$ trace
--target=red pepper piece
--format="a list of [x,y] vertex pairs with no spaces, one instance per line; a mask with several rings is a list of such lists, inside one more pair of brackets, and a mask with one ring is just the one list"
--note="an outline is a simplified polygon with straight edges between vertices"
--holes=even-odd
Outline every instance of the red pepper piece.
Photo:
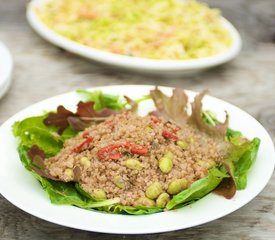
[[157,116],[153,115],[151,115],[150,118],[151,122],[155,124],[162,122],[161,121]]
[[117,150],[123,146],[120,144],[112,144],[110,145],[109,145],[100,149],[99,150],[97,153],[98,158],[101,160],[106,160],[110,159],[113,160],[117,160],[121,157],[121,153]]
[[112,120],[108,120],[104,122],[106,123],[105,124],[110,127],[112,127],[110,128],[114,127],[114,124]]
[[178,127],[175,127],[177,128],[173,129],[173,133],[179,132],[178,131],[182,128]]
[[116,152],[109,154],[109,159],[114,160],[119,160],[121,157],[122,156],[120,152]]
[[163,137],[171,140],[174,141],[178,140],[178,138],[173,130],[173,132],[172,132],[165,130],[162,132],[162,135]]
[[148,152],[148,148],[145,146],[137,144],[130,143],[126,143],[125,145],[124,143],[124,147],[127,149],[129,149],[132,154],[142,155],[146,155]]
[[89,134],[89,132],[84,132],[82,135],[83,138],[87,138],[90,137]]
[[75,153],[79,153],[84,150],[84,148],[90,144],[93,140],[93,138],[89,136],[85,136],[84,138],[86,138],[83,142],[74,148],[73,150]]
[[130,143],[127,143],[123,144],[112,144],[102,148],[97,152],[97,155],[100,160],[118,160],[122,156],[120,151],[118,150],[121,148],[123,148],[129,151],[133,154],[141,155],[145,155],[148,153],[148,149],[146,146]]

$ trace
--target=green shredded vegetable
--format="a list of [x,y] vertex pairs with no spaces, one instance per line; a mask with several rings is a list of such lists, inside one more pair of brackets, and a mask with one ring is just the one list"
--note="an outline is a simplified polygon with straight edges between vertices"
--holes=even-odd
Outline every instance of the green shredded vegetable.
[[183,60],[201,58],[215,55],[221,53],[230,47],[232,43],[232,39],[229,33],[222,24],[219,10],[210,8],[205,4],[192,0],[188,1],[170,0],[141,0],[137,1],[129,0],[92,0],[49,0],[36,8],[36,14],[41,19],[44,24],[57,33],[69,39],[90,47],[118,54],[143,58],[158,59]]

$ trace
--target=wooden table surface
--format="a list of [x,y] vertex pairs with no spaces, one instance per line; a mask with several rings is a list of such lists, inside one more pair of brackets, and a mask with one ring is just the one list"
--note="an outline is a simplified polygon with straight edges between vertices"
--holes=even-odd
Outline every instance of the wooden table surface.
[[[257,1],[253,0],[233,0],[229,1],[209,0],[208,3],[221,9],[224,16],[232,22],[240,32],[244,43],[241,54],[233,61],[225,65],[191,76],[151,76],[134,73],[125,72],[119,69],[110,69],[103,65],[98,65],[68,53],[53,46],[39,37],[29,26],[25,17],[26,0],[0,0],[0,41],[4,42],[11,50],[14,60],[13,82],[9,91],[0,101],[0,124],[17,112],[31,104],[49,97],[76,89],[102,85],[121,84],[151,84],[185,88],[197,91],[208,88],[213,95],[238,106],[246,111],[261,122],[275,141],[275,5],[274,0]],[[32,240],[41,239],[100,239],[104,240],[111,239],[173,239],[210,239],[214,240],[239,239],[245,240],[256,239],[275,239],[275,174],[262,192],[248,204],[235,212],[218,220],[199,226],[184,230],[151,235],[115,235],[87,232],[68,228],[44,221],[19,210],[0,195],[0,240],[21,239]]]

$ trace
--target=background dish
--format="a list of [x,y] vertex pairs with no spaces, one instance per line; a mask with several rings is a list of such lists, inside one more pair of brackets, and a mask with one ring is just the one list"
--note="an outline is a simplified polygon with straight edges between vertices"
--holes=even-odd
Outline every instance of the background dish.
[[[246,189],[242,191],[238,191],[233,199],[227,200],[222,197],[212,194],[189,206],[177,210],[149,215],[139,216],[135,216],[115,215],[85,210],[70,206],[60,206],[52,205],[45,193],[37,181],[25,170],[20,161],[16,150],[17,142],[12,135],[11,126],[16,120],[21,120],[29,116],[34,116],[43,113],[43,110],[50,110],[55,109],[57,105],[62,104],[67,108],[74,110],[74,106],[80,98],[75,92],[54,97],[35,104],[18,113],[4,123],[0,129],[0,150],[1,154],[0,165],[0,192],[4,197],[16,206],[33,215],[54,223],[70,227],[91,231],[110,233],[135,234],[152,233],[169,231],[187,228],[211,221],[226,215],[238,209],[250,201],[264,188],[272,174],[275,162],[275,155],[273,143],[265,129],[253,118],[245,112],[234,106],[221,100],[211,97],[205,97],[203,102],[205,109],[214,109],[218,116],[223,116],[226,109],[230,115],[230,127],[240,131],[249,138],[257,136],[261,139],[261,144],[256,162],[252,168],[248,177],[248,185]],[[96,88],[108,93],[117,94],[126,94],[134,98],[140,97],[148,93],[153,86],[126,86],[113,86]],[[142,102],[140,108],[140,113],[144,114],[148,111],[152,110],[154,104],[150,101]],[[172,88],[160,88],[167,94],[171,93]],[[188,95],[192,98],[195,93],[188,90]],[[5,144],[2,142],[5,138]]]
[[0,98],[5,94],[9,87],[10,86],[12,69],[13,66],[12,57],[7,47],[1,42],[0,43]]
[[125,56],[91,48],[70,40],[56,33],[44,24],[35,13],[34,8],[46,0],[32,0],[29,4],[27,10],[27,19],[32,28],[42,37],[53,44],[66,50],[86,58],[92,60],[114,66],[139,71],[163,73],[164,72],[188,72],[196,70],[199,70],[211,67],[216,66],[231,60],[238,54],[241,48],[241,39],[239,34],[230,22],[223,18],[221,20],[224,26],[231,34],[233,41],[232,46],[226,51],[224,53],[209,57],[191,60],[153,60],[142,58]]

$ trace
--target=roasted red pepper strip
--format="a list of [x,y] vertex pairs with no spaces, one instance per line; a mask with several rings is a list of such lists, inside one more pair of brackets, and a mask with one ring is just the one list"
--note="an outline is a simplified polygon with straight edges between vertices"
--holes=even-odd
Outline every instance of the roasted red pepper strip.
[[148,152],[148,148],[145,146],[137,144],[130,143],[126,143],[125,145],[124,143],[124,147],[127,149],[129,149],[129,151],[133,154],[142,155],[146,155]]
[[86,138],[83,142],[74,148],[73,151],[76,153],[81,153],[79,152],[83,151],[84,147],[89,145],[93,140],[93,138],[89,136],[84,136],[86,137],[82,136],[85,138]]
[[109,160],[107,159],[113,160],[117,160],[121,157],[121,153],[118,151],[121,149],[125,149],[129,151],[133,154],[141,155],[145,155],[148,153],[148,149],[146,146],[130,143],[126,143],[124,144],[112,144],[100,149],[97,153],[99,159],[102,160]]
[[114,160],[119,160],[121,157],[121,153],[119,152],[116,152],[109,154],[109,159]]
[[82,135],[83,138],[87,138],[90,137],[89,134],[89,132],[84,132]]
[[121,157],[121,153],[117,150],[122,147],[122,144],[112,144],[100,149],[97,153],[98,158],[101,160],[106,160],[110,159],[113,160],[117,160]]
[[162,132],[162,136],[165,138],[169,139],[173,141],[177,141],[178,139],[178,138],[174,132],[170,132],[170,131],[165,130]]
[[150,118],[151,122],[155,124],[162,122],[161,121],[157,116],[153,115],[151,115]]

